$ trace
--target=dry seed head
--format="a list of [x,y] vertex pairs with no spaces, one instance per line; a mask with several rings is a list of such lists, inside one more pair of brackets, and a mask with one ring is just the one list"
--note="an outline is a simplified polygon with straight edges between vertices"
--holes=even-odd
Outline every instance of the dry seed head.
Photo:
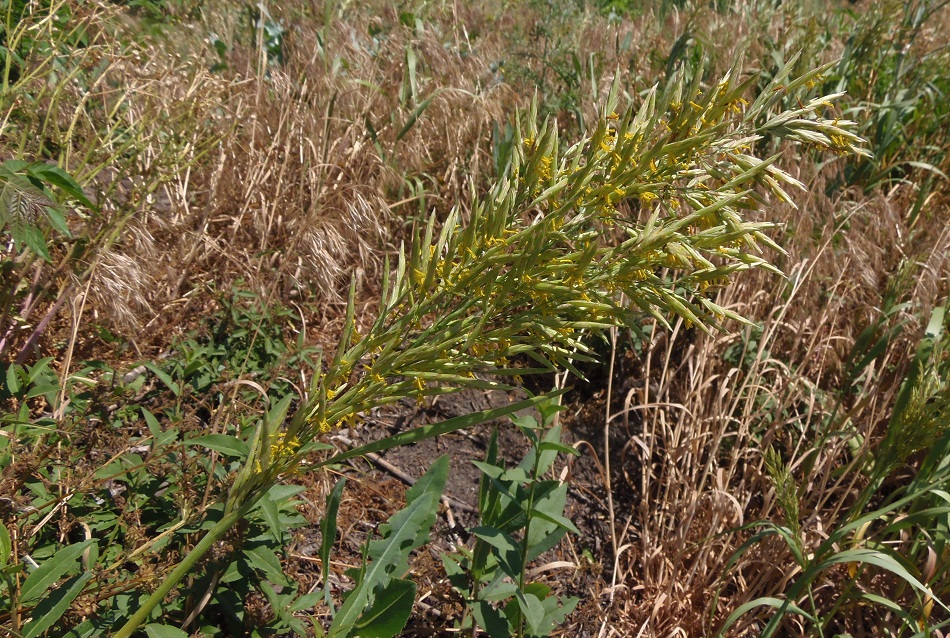
[[142,262],[113,249],[102,254],[98,265],[94,272],[90,292],[92,296],[92,306],[99,311],[104,311],[105,319],[111,321],[124,329],[133,329],[138,326],[141,317],[155,315],[145,294],[153,285],[152,277]]

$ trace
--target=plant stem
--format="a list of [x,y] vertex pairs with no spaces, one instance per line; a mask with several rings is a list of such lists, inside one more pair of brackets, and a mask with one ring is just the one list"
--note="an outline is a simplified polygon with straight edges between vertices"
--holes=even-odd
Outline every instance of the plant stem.
[[254,506],[268,490],[260,489],[251,495],[239,508],[222,518],[199,542],[163,581],[156,591],[147,599],[143,605],[126,623],[119,631],[114,634],[114,638],[131,638],[136,629],[145,622],[155,607],[159,605],[171,591],[186,575],[192,571],[197,563],[212,547],[223,536]]

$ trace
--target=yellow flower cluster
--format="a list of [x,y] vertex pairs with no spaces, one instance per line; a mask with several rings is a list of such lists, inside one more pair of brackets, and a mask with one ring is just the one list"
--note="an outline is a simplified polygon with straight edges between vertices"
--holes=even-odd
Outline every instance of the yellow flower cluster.
[[299,441],[294,438],[287,437],[285,432],[279,432],[274,435],[270,450],[271,458],[277,460],[293,457],[300,446]]

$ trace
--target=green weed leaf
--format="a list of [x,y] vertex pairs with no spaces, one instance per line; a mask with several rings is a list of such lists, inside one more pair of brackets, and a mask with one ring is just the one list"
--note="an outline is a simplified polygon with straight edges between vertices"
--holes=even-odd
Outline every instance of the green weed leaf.
[[394,528],[391,535],[382,542],[375,560],[368,565],[359,584],[349,595],[343,605],[338,611],[328,633],[329,638],[341,638],[351,635],[364,609],[373,602],[375,589],[380,586],[384,586],[390,577],[390,572],[396,564],[405,559],[405,547],[418,537],[422,527],[421,523],[427,517],[428,513],[437,503],[437,497],[432,493],[425,493],[404,509],[404,524]]
[[154,373],[157,378],[162,381],[177,398],[181,392],[179,384],[174,381],[171,376],[159,367],[150,362],[143,363],[147,369]]
[[31,176],[60,188],[67,196],[78,201],[91,210],[97,210],[96,206],[86,197],[81,186],[65,171],[57,166],[43,163],[37,163],[27,166],[27,173]]
[[38,256],[48,263],[52,263],[52,259],[48,251],[45,239],[41,230],[36,226],[32,224],[26,224],[21,226],[21,236],[22,242],[34,252]]
[[222,434],[208,434],[189,439],[185,443],[188,445],[198,445],[232,457],[247,458],[249,451],[248,445],[243,441],[234,436]]
[[8,365],[6,372],[6,378],[7,388],[10,394],[15,396],[19,393],[21,388],[20,373],[22,369],[21,367],[12,363]]
[[9,562],[12,552],[11,538],[6,526],[0,523],[0,567],[6,566]]
[[329,576],[330,554],[336,539],[337,531],[337,516],[346,480],[344,476],[338,481],[326,499],[326,512],[320,524],[322,539],[320,549],[321,567],[327,604],[331,606]]
[[536,634],[544,619],[545,611],[541,601],[536,595],[527,591],[517,593],[515,598],[528,628],[528,633],[532,634]]
[[511,638],[512,634],[510,625],[508,621],[501,611],[486,601],[478,600],[472,606],[472,613],[478,625],[487,632],[491,638]]
[[186,632],[174,626],[152,623],[143,627],[148,637],[149,638],[188,638],[189,634]]
[[413,582],[394,578],[387,586],[377,593],[372,607],[363,614],[357,623],[356,635],[362,638],[392,638],[400,633],[411,615],[417,587]]
[[52,557],[45,561],[34,571],[25,580],[21,589],[20,598],[25,602],[36,599],[68,573],[75,568],[78,560],[85,550],[93,544],[95,540],[87,540],[80,543],[65,547],[56,552]]
[[23,627],[22,638],[36,638],[53,626],[63,615],[75,599],[82,591],[85,585],[94,576],[89,571],[73,578],[63,586],[56,589],[33,610],[33,619]]
[[469,532],[486,542],[491,546],[505,574],[513,578],[519,578],[522,571],[522,563],[519,545],[510,535],[498,528],[484,526],[472,528]]
[[282,583],[286,581],[279,559],[273,550],[266,546],[261,545],[256,547],[245,549],[242,553],[249,565],[254,568],[262,572],[267,578],[276,583]]

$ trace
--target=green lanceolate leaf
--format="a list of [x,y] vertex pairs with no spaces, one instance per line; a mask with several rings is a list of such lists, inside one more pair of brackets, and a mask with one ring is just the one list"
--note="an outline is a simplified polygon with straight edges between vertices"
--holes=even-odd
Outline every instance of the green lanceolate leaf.
[[404,522],[401,526],[393,528],[392,534],[382,542],[375,560],[368,565],[359,584],[349,595],[343,605],[338,611],[328,633],[329,638],[343,638],[352,635],[358,621],[366,607],[374,602],[374,591],[380,586],[384,587],[391,579],[391,571],[396,564],[404,559],[404,546],[417,538],[422,528],[422,523],[432,508],[436,506],[438,499],[434,493],[426,493],[418,498],[404,510]]
[[22,638],[36,638],[46,631],[59,621],[72,603],[82,591],[85,585],[94,576],[89,571],[70,580],[63,586],[55,590],[33,610],[33,619],[24,626],[22,633]]
[[45,561],[34,571],[25,580],[21,589],[20,598],[23,602],[33,600],[40,596],[60,579],[75,568],[82,553],[96,541],[88,540],[80,543],[65,547],[56,552],[52,557]]
[[11,537],[5,525],[0,524],[0,567],[6,566],[8,564],[11,557],[12,551]]
[[320,548],[321,568],[325,594],[327,604],[332,606],[329,577],[330,563],[330,554],[336,539],[337,531],[337,517],[346,480],[345,478],[341,478],[327,497],[326,502],[326,512],[320,524],[322,539]]
[[260,499],[259,506],[259,511],[267,524],[270,534],[274,541],[279,543],[283,535],[280,519],[279,507],[271,495],[272,489]]
[[281,566],[280,560],[271,548],[260,544],[259,546],[244,550],[242,554],[248,565],[260,571],[271,581],[279,584],[284,583],[286,579]]
[[485,601],[476,601],[472,607],[472,613],[478,625],[486,631],[491,638],[509,638],[512,636],[511,627],[508,620],[501,610]]
[[147,362],[143,365],[154,374],[173,393],[176,397],[180,395],[181,391],[179,384],[174,381],[171,376],[158,366],[150,362]]
[[11,395],[18,395],[22,387],[21,379],[20,378],[21,366],[12,363],[8,365],[6,372],[6,378],[7,388]]
[[511,536],[500,529],[489,527],[475,527],[470,530],[471,533],[491,546],[505,574],[516,579],[521,576],[523,564],[519,544]]
[[400,634],[411,614],[416,591],[416,585],[410,581],[398,579],[392,579],[386,587],[376,593],[375,600],[371,608],[362,615],[357,623],[355,634],[361,638],[392,638]]
[[230,435],[220,434],[210,434],[196,437],[185,441],[186,445],[198,445],[218,452],[225,455],[240,458],[247,458],[249,451],[248,445],[242,440]]
[[35,163],[27,167],[27,173],[32,176],[59,188],[69,197],[76,200],[91,210],[96,210],[96,206],[86,197],[81,186],[65,171],[57,166],[43,163]]
[[[407,504],[411,505],[421,498],[426,498],[426,502],[430,504],[428,508],[411,514],[416,520],[411,524],[418,525],[419,531],[415,538],[401,545],[402,557],[393,564],[392,573],[401,574],[409,571],[408,556],[411,551],[429,542],[429,532],[436,519],[442,491],[447,479],[449,464],[448,455],[438,459],[407,493]],[[368,547],[368,557],[374,561],[383,550],[391,533],[409,523],[408,507],[395,513],[380,529],[383,540],[370,540]]]
[[514,599],[517,603],[527,627],[529,634],[536,634],[544,619],[545,611],[541,601],[536,595],[527,591],[519,591],[516,595]]

